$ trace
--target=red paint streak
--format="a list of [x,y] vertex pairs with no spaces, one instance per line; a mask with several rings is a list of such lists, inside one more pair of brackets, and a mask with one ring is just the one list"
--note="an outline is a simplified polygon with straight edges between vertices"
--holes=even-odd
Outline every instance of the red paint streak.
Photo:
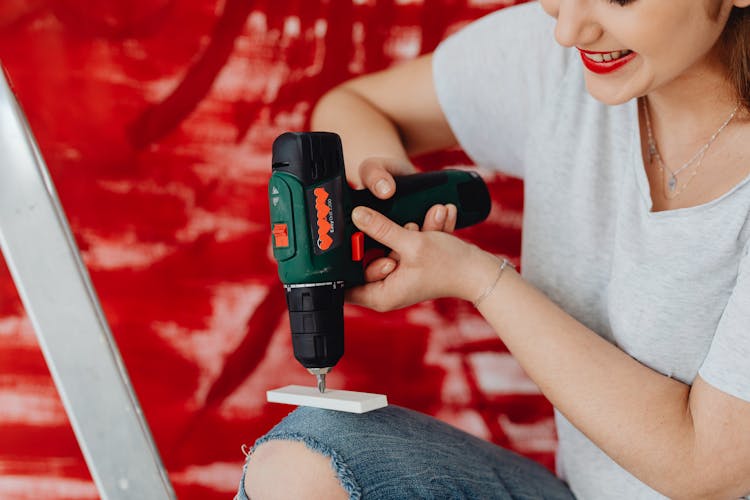
[[252,3],[245,0],[226,0],[223,11],[214,28],[209,44],[178,86],[166,99],[145,111],[135,122],[131,129],[131,135],[135,148],[140,149],[162,138],[170,132],[192,112],[200,101],[204,99],[222,68],[226,63],[241,32],[252,7]]

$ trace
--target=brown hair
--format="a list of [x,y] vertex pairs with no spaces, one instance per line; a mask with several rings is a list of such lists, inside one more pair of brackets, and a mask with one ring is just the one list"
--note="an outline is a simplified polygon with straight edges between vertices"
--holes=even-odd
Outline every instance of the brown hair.
[[743,8],[733,7],[726,25],[721,36],[721,42],[724,48],[723,53],[724,62],[728,70],[730,81],[736,91],[742,106],[750,112],[750,8]]

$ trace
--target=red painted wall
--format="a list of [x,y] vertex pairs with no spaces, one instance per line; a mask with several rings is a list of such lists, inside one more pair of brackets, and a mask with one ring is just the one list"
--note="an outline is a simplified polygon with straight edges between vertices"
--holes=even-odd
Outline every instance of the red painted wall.
[[[243,458],[241,444],[250,444],[291,409],[265,402],[265,390],[292,383],[313,384],[313,379],[292,357],[284,299],[271,255],[266,195],[272,139],[285,130],[305,130],[313,102],[330,87],[357,74],[377,70],[432,50],[442,38],[468,21],[513,2],[457,0],[256,0],[4,0],[0,5],[0,59],[10,75],[44,155],[159,448],[180,498],[229,498],[235,491]],[[347,305],[347,354],[328,379],[331,387],[386,393],[391,402],[426,412],[551,465],[555,439],[550,408],[470,304],[440,299],[384,315]],[[0,258],[0,498],[91,498],[97,495],[4,262]],[[519,259],[522,200],[521,182],[482,169],[495,201],[489,222],[461,233],[486,248]],[[469,164],[460,150],[417,159],[424,168]]]

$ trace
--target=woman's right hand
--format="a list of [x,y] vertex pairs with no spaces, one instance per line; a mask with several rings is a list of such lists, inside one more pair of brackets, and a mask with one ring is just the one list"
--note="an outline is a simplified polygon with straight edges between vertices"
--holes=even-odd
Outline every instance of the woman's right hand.
[[[362,186],[370,191],[377,197],[381,199],[388,199],[395,194],[396,185],[394,177],[418,173],[416,169],[411,163],[399,159],[380,157],[372,157],[366,159],[360,164],[358,172]],[[422,224],[420,229],[424,231],[441,231],[451,233],[455,230],[457,215],[457,209],[453,204],[444,205],[436,204],[429,209]]]
[[[360,165],[358,173],[362,185],[356,187],[369,189],[379,199],[388,199],[395,194],[396,188],[395,177],[417,173],[416,169],[410,162],[393,158],[377,157],[366,158]],[[443,205],[437,204],[429,209],[421,226],[416,223],[416,221],[405,224],[405,228],[414,231],[440,231],[448,233],[452,233],[455,229],[457,217],[457,207],[452,204]],[[369,265],[366,271],[366,281],[371,282],[385,279],[396,267],[400,259],[398,253],[394,251],[387,256],[376,260]]]

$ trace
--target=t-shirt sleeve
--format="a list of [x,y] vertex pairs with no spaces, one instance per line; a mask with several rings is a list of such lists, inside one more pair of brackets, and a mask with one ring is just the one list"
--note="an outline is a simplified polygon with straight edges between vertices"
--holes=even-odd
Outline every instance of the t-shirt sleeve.
[[747,251],[741,263],[736,284],[720,320],[714,337],[708,353],[699,371],[699,375],[709,384],[722,391],[746,401],[750,401],[750,256]]
[[523,151],[534,120],[542,106],[554,105],[554,94],[571,63],[572,51],[557,44],[554,37],[555,20],[544,12],[538,2],[530,2],[494,12],[468,25],[442,42],[433,54],[433,77],[439,103],[460,145],[475,163],[497,169],[517,177],[523,177]]

